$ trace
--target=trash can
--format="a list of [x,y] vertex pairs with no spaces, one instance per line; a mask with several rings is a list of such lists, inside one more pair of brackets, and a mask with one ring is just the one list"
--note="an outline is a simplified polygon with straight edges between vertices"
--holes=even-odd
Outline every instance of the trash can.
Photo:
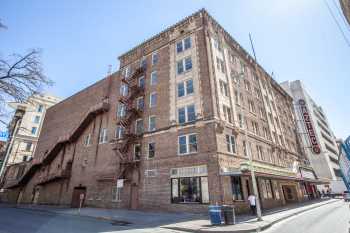
[[209,208],[209,215],[211,223],[211,225],[220,225],[222,220],[221,217],[221,206],[217,205],[210,205]]
[[223,205],[222,208],[223,218],[225,225],[231,225],[235,224],[234,213],[234,208],[230,206],[226,205]]

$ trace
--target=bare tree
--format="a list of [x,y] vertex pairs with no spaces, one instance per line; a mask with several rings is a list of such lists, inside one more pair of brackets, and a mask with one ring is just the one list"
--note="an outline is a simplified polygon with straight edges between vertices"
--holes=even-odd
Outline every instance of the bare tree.
[[52,84],[52,81],[46,77],[43,73],[42,66],[40,60],[40,50],[32,50],[24,56],[17,54],[13,54],[8,60],[0,58],[0,101],[3,100],[8,99],[8,97],[20,102],[26,101],[28,97],[41,91],[43,86]]

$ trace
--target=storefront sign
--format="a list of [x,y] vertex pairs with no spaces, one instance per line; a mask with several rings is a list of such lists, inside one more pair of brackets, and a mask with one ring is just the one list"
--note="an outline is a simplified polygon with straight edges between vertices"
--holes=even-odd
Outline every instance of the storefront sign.
[[204,166],[185,167],[179,168],[172,168],[170,172],[171,174],[170,173],[171,178],[186,177],[205,176],[209,175],[208,174],[206,165],[202,165]]
[[315,179],[316,179],[316,178],[313,172],[309,170],[306,170],[301,168],[300,170],[301,176],[302,178]]
[[241,168],[229,167],[221,167],[220,170],[220,175],[228,175],[232,176],[237,175],[241,175],[242,173],[240,169]]
[[[297,176],[297,174],[289,169],[285,168],[279,168],[274,166],[261,163],[254,161],[253,160],[252,164],[254,168],[255,173],[256,172],[274,175],[280,176],[295,177]],[[242,162],[240,166],[240,170],[243,172],[245,172],[250,171],[250,167],[249,162]]]
[[321,152],[319,143],[318,143],[314,128],[312,124],[312,123],[307,106],[305,100],[301,99],[298,102],[300,106],[301,113],[303,117],[304,122],[309,138],[311,145],[311,146],[313,153],[318,154]]

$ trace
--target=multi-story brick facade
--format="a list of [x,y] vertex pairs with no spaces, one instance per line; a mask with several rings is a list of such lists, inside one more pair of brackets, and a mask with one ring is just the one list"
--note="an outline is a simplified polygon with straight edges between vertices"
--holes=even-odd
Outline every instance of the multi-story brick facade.
[[[304,189],[297,174],[297,162],[300,156],[295,130],[292,99],[204,9],[192,15],[120,56],[120,71],[49,109],[38,144],[36,160],[25,169],[24,176],[7,184],[11,199],[26,202],[77,205],[81,192],[85,194],[84,204],[92,206],[142,208],[174,210],[205,211],[209,203],[234,204],[241,212],[248,208],[246,200],[252,189],[247,153],[249,149],[253,157],[253,166],[258,177],[258,186],[264,209],[290,202],[302,201]],[[248,133],[248,142],[243,139],[245,127]]]

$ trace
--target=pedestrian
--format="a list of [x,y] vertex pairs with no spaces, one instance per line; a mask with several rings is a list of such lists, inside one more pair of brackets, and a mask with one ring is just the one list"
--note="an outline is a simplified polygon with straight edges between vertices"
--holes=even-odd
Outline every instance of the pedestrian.
[[255,195],[251,194],[248,196],[248,200],[249,202],[252,215],[256,215],[256,199]]

